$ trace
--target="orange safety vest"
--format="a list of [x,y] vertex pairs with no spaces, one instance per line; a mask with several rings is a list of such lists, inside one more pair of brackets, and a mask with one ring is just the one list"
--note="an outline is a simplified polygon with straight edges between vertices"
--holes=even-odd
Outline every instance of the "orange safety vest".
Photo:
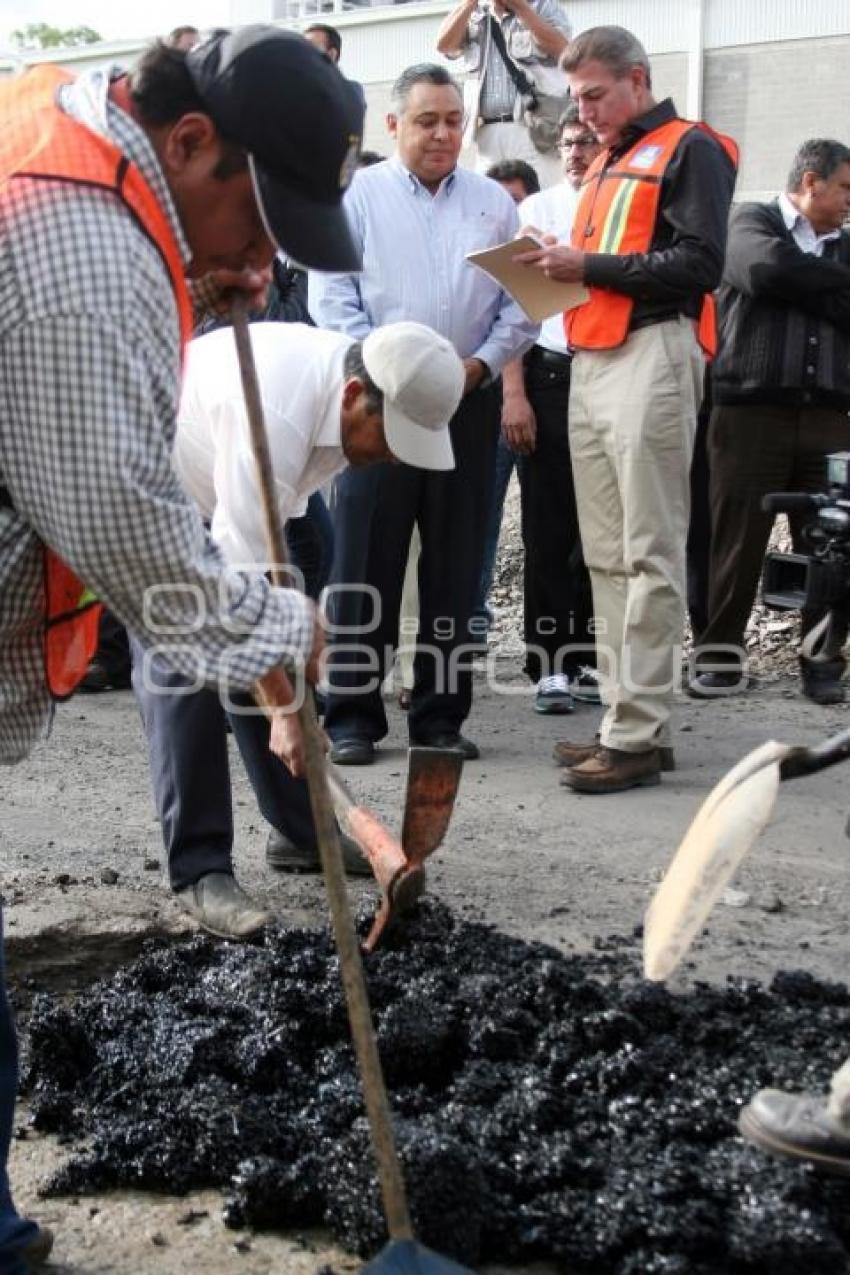
[[[77,122],[57,107],[57,90],[73,78],[61,69],[44,65],[0,85],[0,184],[19,177],[59,181],[107,190],[122,202],[157,248],[170,277],[178,308],[183,348],[192,334],[192,309],[178,245],[167,218],[143,175],[112,142]],[[49,546],[44,546],[45,618],[44,657],[46,681],[52,697],[60,700],[69,697],[82,679],[97,648],[101,604]]]
[[[649,253],[656,225],[664,174],[682,138],[695,127],[704,129],[719,142],[737,169],[738,149],[733,139],[717,133],[704,124],[675,119],[644,135],[631,149],[607,168],[608,151],[598,156],[586,173],[572,231],[572,247],[588,252],[618,254]],[[625,294],[590,286],[588,301],[566,313],[566,332],[569,345],[576,350],[604,350],[620,346],[627,339],[634,300]],[[716,351],[716,315],[713,295],[705,295],[696,330],[701,346],[710,359]]]

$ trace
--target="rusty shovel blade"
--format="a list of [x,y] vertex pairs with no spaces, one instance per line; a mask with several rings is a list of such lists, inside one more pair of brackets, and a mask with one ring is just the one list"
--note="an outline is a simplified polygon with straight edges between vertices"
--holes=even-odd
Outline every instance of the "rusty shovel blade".
[[426,876],[423,863],[442,843],[451,820],[463,766],[463,756],[458,750],[419,746],[409,748],[408,776],[401,839],[405,863],[389,883],[371,930],[363,946],[366,951],[372,951],[386,934],[394,928],[400,917],[411,911],[425,890]]
[[451,818],[463,764],[462,754],[456,750],[415,746],[409,750],[408,776],[401,838],[398,842],[370,809],[357,802],[334,767],[327,764],[329,785],[338,819],[344,831],[355,839],[368,860],[381,891],[381,903],[363,948],[371,952],[391,930],[400,917],[411,910],[425,889],[426,879],[423,862],[442,843]]
[[408,777],[402,828],[401,841],[408,864],[420,865],[442,844],[452,816],[463,767],[463,756],[460,750],[418,746],[409,749]]

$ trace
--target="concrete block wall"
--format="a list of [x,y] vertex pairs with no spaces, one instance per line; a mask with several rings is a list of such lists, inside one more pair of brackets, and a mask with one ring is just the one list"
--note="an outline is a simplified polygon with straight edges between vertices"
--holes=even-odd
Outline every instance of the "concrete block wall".
[[833,137],[850,145],[850,36],[708,50],[705,56],[704,89],[704,116],[713,126],[734,136],[741,149],[738,198],[767,198],[782,189],[795,149],[810,137]]

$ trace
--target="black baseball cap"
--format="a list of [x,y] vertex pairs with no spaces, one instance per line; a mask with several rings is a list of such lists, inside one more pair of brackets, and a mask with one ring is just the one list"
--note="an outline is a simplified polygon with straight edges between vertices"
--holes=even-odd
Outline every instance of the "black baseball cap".
[[355,271],[361,268],[360,252],[355,244],[341,200],[354,172],[362,138],[364,109],[357,90],[322,53],[297,33],[259,24],[215,34],[187,53],[186,64],[197,91],[222,137],[247,151],[259,206],[269,234],[291,259],[318,270]]

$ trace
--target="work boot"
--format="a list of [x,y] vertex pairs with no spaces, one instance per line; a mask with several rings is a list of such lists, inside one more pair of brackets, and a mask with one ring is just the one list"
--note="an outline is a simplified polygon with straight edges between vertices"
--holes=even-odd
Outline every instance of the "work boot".
[[[318,846],[298,846],[287,836],[272,828],[269,834],[266,845],[266,860],[270,867],[277,871],[299,873],[318,873],[323,871]],[[370,876],[372,872],[369,862],[354,839],[340,831],[340,840],[344,867],[346,874],[354,876]]]
[[841,1176],[850,1176],[850,1126],[830,1114],[823,1100],[809,1094],[789,1094],[773,1089],[766,1089],[759,1092],[739,1113],[738,1126],[743,1137],[770,1153],[809,1162],[824,1172]]
[[685,688],[688,696],[697,699],[710,699],[723,698],[743,694],[757,685],[756,679],[739,667],[731,667],[727,670],[718,670],[695,673]]
[[656,747],[643,752],[628,752],[599,745],[590,756],[577,765],[567,768],[561,780],[562,784],[578,792],[606,794],[618,792],[641,786],[655,785],[660,782],[661,763],[660,750]]
[[800,662],[802,686],[802,694],[816,704],[826,706],[843,702],[845,698],[845,687],[841,680],[843,669],[843,663],[838,664],[831,662],[820,665],[801,658]]
[[273,919],[272,913],[258,907],[239,885],[231,873],[213,872],[203,876],[192,885],[175,892],[175,896],[185,911],[196,920],[206,932],[225,939],[244,940],[257,938]]
[[130,689],[131,681],[129,667],[123,668],[111,667],[95,655],[90,663],[84,676],[79,685],[79,691],[90,693],[98,693]]
[[[589,759],[601,746],[598,732],[593,743],[578,744],[565,741],[555,744],[553,751],[553,757],[557,765],[564,767],[574,767]],[[674,749],[668,746],[658,747],[662,772],[673,772],[676,768]]]
[[465,760],[477,760],[480,756],[479,746],[456,730],[437,733],[426,737],[411,738],[410,745],[452,750],[461,752]]
[[332,741],[330,752],[330,760],[336,765],[365,765],[372,764],[375,760],[376,751],[374,743],[366,737],[348,736]]
[[600,746],[598,733],[592,741],[585,743],[577,743],[566,741],[555,743],[553,750],[553,758],[559,767],[572,767],[580,764],[592,757]]

